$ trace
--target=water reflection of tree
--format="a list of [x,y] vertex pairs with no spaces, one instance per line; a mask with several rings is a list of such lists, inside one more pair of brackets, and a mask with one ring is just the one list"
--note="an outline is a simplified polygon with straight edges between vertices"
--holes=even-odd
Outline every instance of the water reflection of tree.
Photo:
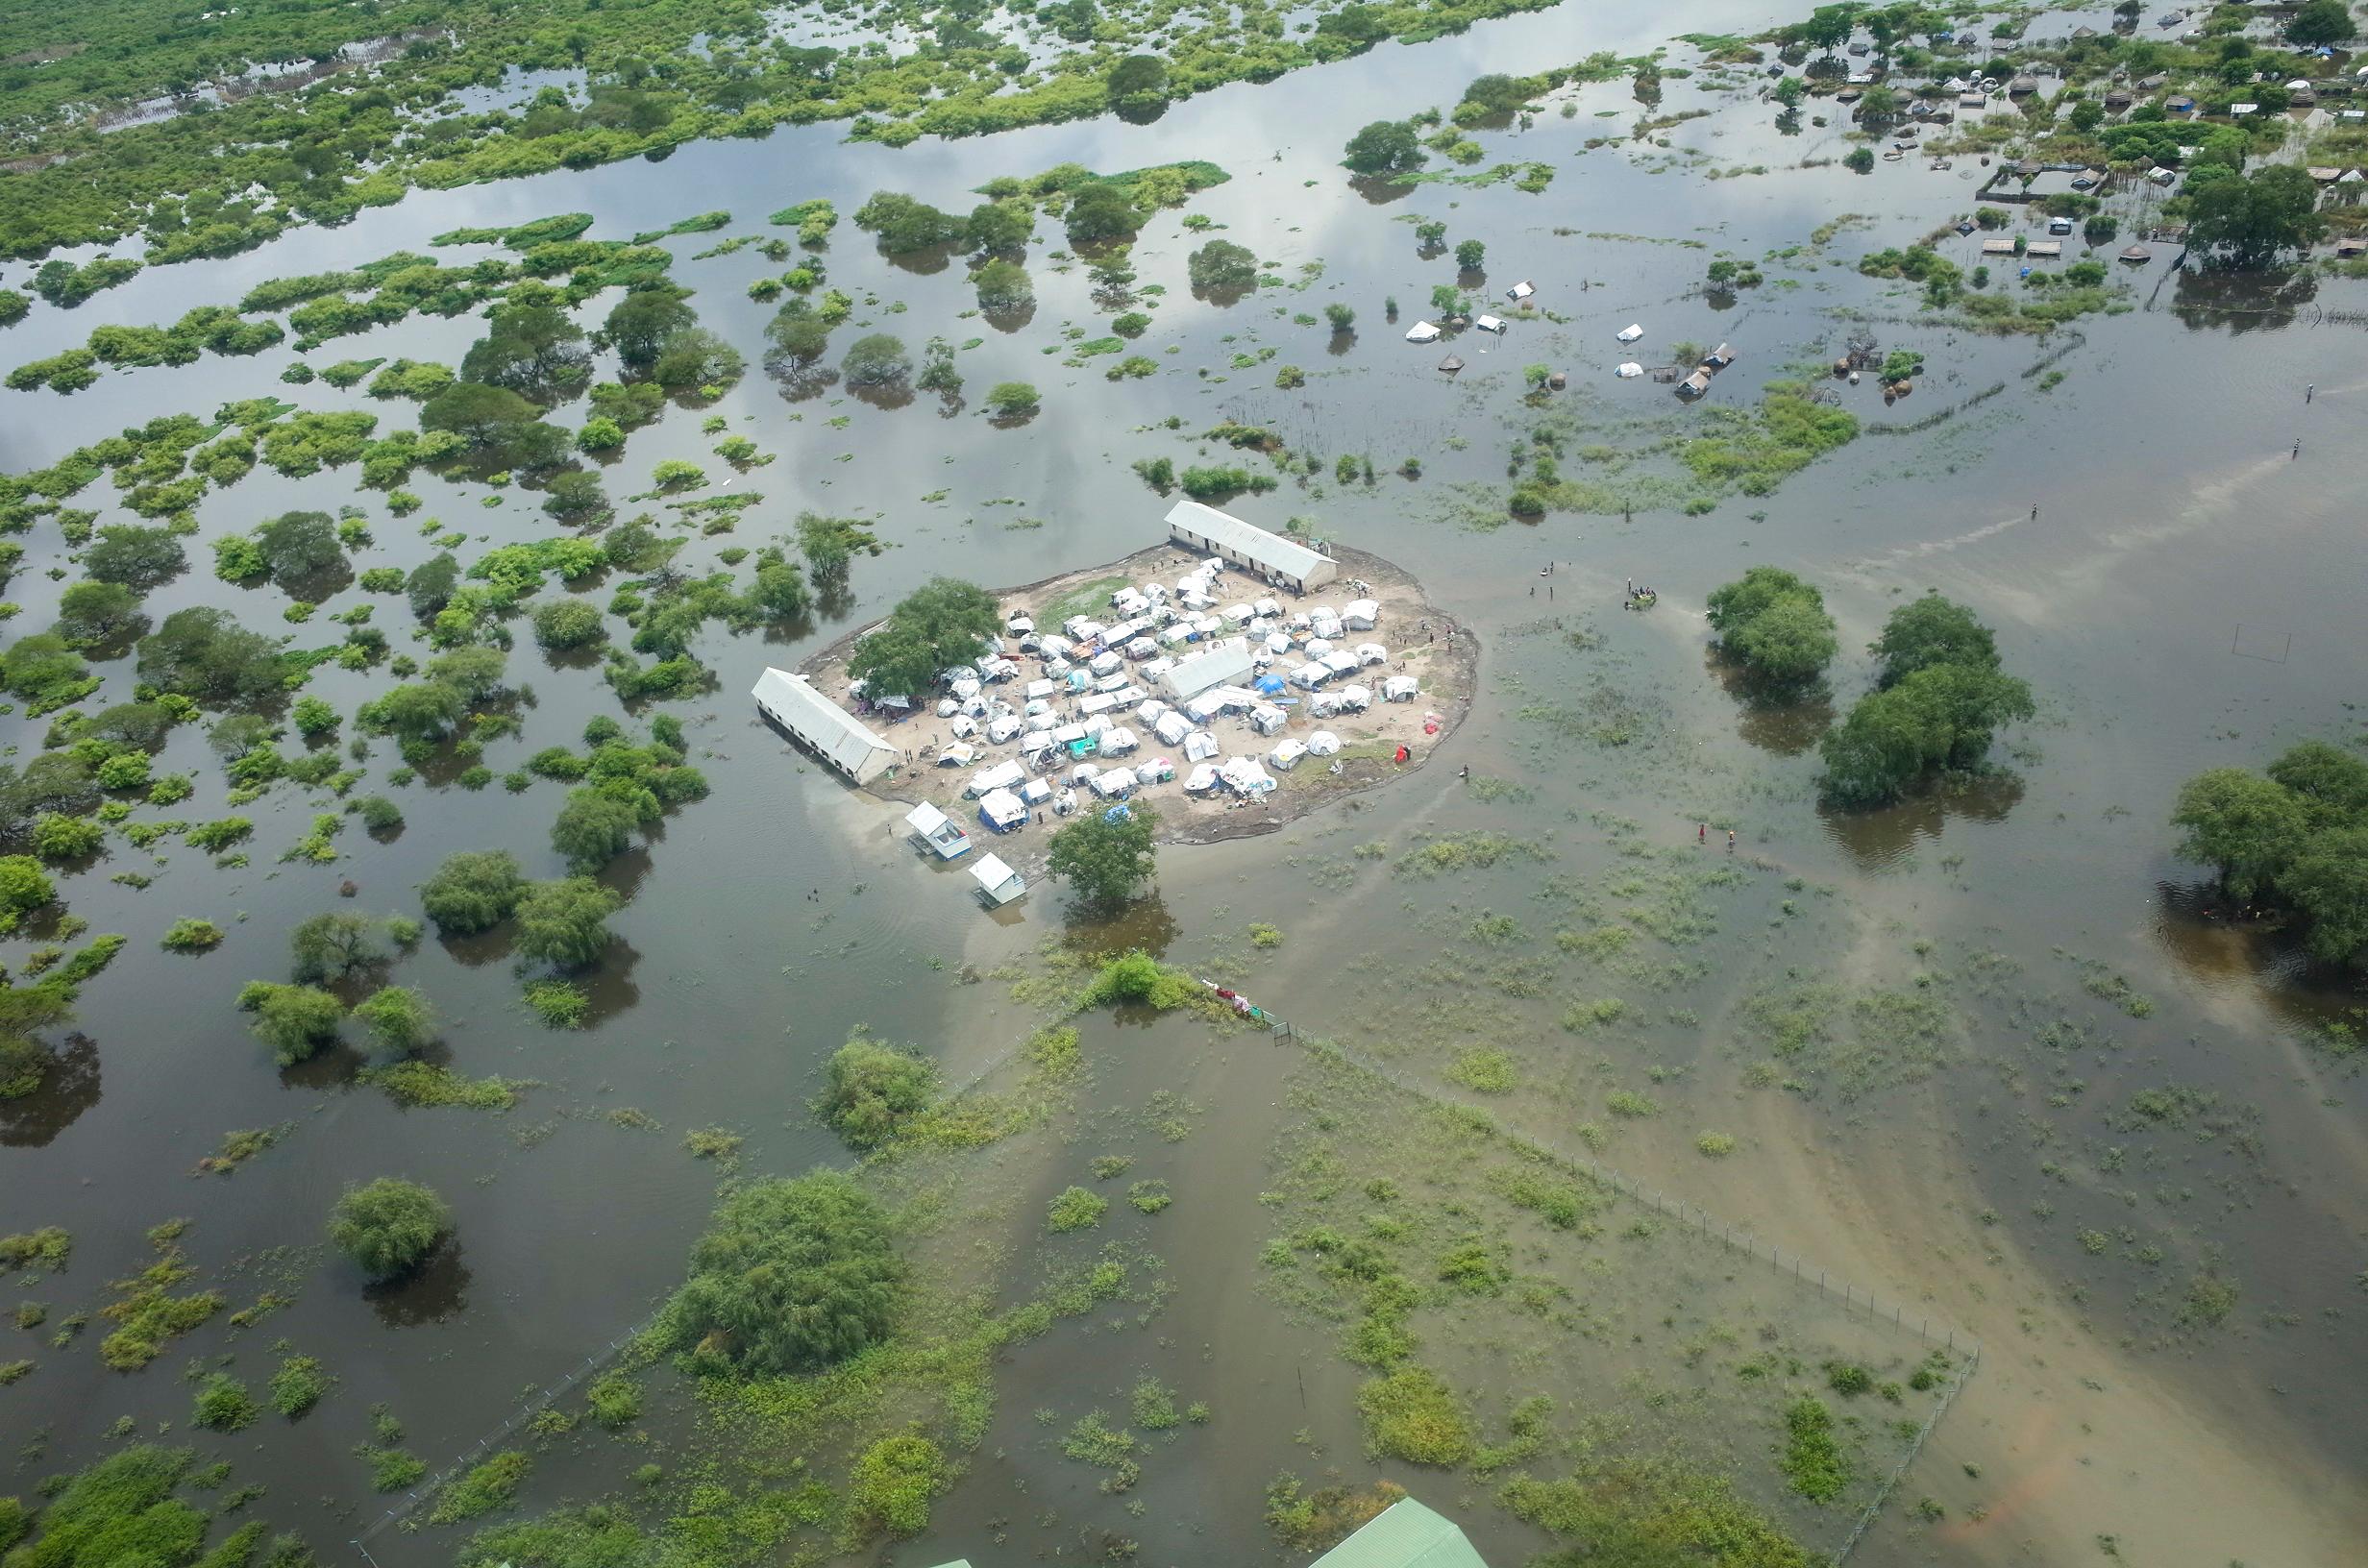
[[0,1147],[45,1147],[101,1099],[101,1063],[95,1041],[75,1032],[54,1052],[39,1087],[32,1094],[0,1102]]
[[1739,705],[1738,735],[1753,747],[1779,756],[1797,756],[1815,745],[1834,723],[1832,694],[1822,680],[1802,684],[1774,684],[1754,675],[1749,669],[1713,645],[1704,649],[1704,668]]
[[1386,176],[1360,176],[1349,180],[1349,187],[1369,206],[1380,207],[1403,200],[1414,193],[1418,186],[1413,184],[1397,181]]
[[[280,1077],[283,1088],[325,1090],[350,1087],[368,1061],[366,1053],[351,1043],[340,1041],[304,1061],[281,1067]],[[255,1046],[259,1052],[265,1049],[259,1042]]]
[[1871,811],[1853,811],[1821,803],[1817,811],[1830,837],[1849,853],[1860,869],[1872,870],[1890,866],[1913,851],[1923,840],[1938,838],[1950,817],[1981,821],[2002,821],[2023,796],[2025,785],[2019,774],[2003,770],[1976,775],[1956,775],[1938,780],[1889,807]]
[[993,330],[1008,334],[1017,332],[1030,324],[1036,314],[1037,303],[1031,295],[1023,306],[981,309],[980,316]]
[[768,355],[764,365],[785,401],[795,403],[808,401],[823,395],[839,382],[839,374],[835,367],[814,360],[802,361],[780,355]]
[[467,1309],[466,1291],[473,1279],[456,1241],[448,1240],[418,1268],[398,1278],[365,1286],[363,1292],[382,1326],[393,1328],[422,1326],[445,1321]]
[[1099,919],[1072,919],[1065,940],[1070,947],[1097,962],[1138,948],[1154,957],[1163,957],[1180,934],[1180,926],[1158,894],[1154,893],[1133,902],[1115,915]]
[[2189,267],[2176,274],[2172,310],[2183,325],[2194,331],[2224,328],[2232,335],[2289,327],[2307,306],[2314,312],[2318,279],[2308,268],[2257,273],[2208,272]]

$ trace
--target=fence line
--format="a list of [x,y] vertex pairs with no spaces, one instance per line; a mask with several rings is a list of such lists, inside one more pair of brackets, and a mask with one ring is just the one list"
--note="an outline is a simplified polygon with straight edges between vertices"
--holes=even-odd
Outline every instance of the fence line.
[[[1676,1200],[1589,1155],[1574,1155],[1519,1133],[1501,1132],[1507,1139],[1591,1174],[1597,1182],[1678,1220],[1685,1227],[1757,1260],[1764,1255],[1777,1274],[1785,1272],[1788,1260],[1782,1249],[1708,1213],[1702,1207]],[[1832,1562],[1843,1564],[1919,1455],[1927,1439],[1980,1364],[1982,1346],[1977,1337],[1920,1311],[1916,1328],[1921,1343],[1962,1354],[1962,1361],[1953,1361],[1947,1385],[1904,1455],[1866,1504]],[[1415,1096],[1438,1105],[1479,1110],[1332,1040],[1312,1035],[1281,1018],[1267,1020],[1275,1035],[1306,1041],[1314,1049],[1330,1052]],[[1863,1289],[1795,1253],[1788,1259],[1796,1281],[1814,1284],[1826,1298],[1840,1288],[1846,1313],[1862,1309],[1872,1323],[1888,1314],[1895,1328],[1905,1330],[1905,1302],[1894,1299],[1887,1315],[1873,1289]]]
[[[658,1292],[640,1318],[565,1375],[546,1386],[438,1472],[407,1489],[404,1498],[358,1531],[349,1542],[372,1568],[380,1568],[366,1543],[385,1530],[398,1527],[444,1486],[481,1461],[491,1450],[612,1360],[650,1329],[674,1288]],[[1785,1272],[1783,1250],[1709,1214],[1698,1206],[1675,1201],[1591,1155],[1574,1156],[1521,1134],[1504,1133],[1507,1139],[1566,1164],[1584,1167],[1597,1182],[1639,1201],[1644,1201],[1703,1236],[1757,1259],[1764,1250],[1774,1272]],[[1862,1510],[1833,1562],[1844,1563],[1980,1362],[1981,1341],[1944,1322],[1937,1325],[1938,1342],[1944,1349],[1967,1353],[1962,1365],[1953,1365],[1950,1383],[1909,1448]],[[1259,1021],[1274,1036],[1306,1041],[1314,1050],[1328,1051],[1413,1095],[1434,1103],[1474,1109],[1328,1038],[1313,1036],[1285,1019],[1265,1014]],[[1862,1306],[1871,1323],[1882,1316],[1876,1295],[1817,1266],[1813,1283],[1829,1298],[1836,1284],[1843,1290],[1845,1312]],[[949,1099],[961,1099],[1019,1054],[1027,1041],[1047,1025],[1040,1024],[995,1055],[951,1090]],[[1918,1314],[1918,1338],[1928,1346],[1936,1343],[1936,1326],[1929,1314]],[[1790,1260],[1795,1279],[1807,1284],[1813,1265],[1796,1252]],[[1895,1300],[1890,1313],[1895,1328],[1905,1328],[1904,1304]]]

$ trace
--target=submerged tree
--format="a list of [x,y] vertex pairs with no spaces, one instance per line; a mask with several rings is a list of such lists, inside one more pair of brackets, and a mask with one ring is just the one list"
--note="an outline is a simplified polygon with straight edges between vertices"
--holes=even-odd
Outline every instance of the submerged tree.
[[1761,565],[1748,569],[1742,577],[1711,593],[1705,617],[1726,649],[1756,674],[1780,682],[1808,681],[1822,673],[1839,648],[1834,621],[1825,610],[1819,591],[1788,571]]
[[1095,913],[1110,913],[1134,898],[1155,874],[1155,814],[1147,805],[1137,804],[1116,821],[1101,814],[1086,815],[1058,829],[1050,843],[1048,867],[1049,874],[1064,881],[1083,908]]
[[1347,141],[1343,161],[1351,171],[1366,175],[1402,174],[1420,168],[1427,157],[1413,124],[1400,121],[1378,120],[1366,125]]

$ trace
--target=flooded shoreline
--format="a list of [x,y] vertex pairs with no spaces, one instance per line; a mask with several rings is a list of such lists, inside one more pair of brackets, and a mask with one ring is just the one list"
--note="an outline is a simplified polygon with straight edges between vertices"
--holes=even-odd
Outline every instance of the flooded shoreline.
[[[975,582],[1035,581],[1122,553],[1155,498],[1128,468],[1228,419],[1270,426],[1295,452],[1423,457],[1419,479],[1297,483],[1239,506],[1264,527],[1296,517],[1402,568],[1488,655],[1438,761],[1243,841],[1169,848],[1156,901],[1084,943],[1151,950],[1560,1146],[1593,1127],[1608,1164],[1981,1335],[1985,1360],[1857,1559],[2072,1560],[2109,1535],[2131,1560],[2341,1562],[2368,1516],[2341,1458],[2360,1446],[2354,1198],[2368,1182],[2353,1060],[2312,1041],[2360,997],[2274,939],[2194,922],[2165,819],[2182,779],[2311,736],[2358,743],[2354,515],[2368,453],[2342,434],[2363,398],[2356,330],[2326,319],[2213,315],[2207,285],[2137,279],[2127,311],[2039,344],[1918,327],[1915,300],[1853,266],[1971,206],[1969,183],[1796,166],[1835,137],[1772,134],[1769,105],[1671,80],[1665,108],[1712,107],[1640,148],[1583,144],[1640,111],[1622,83],[1582,88],[1575,115],[1482,135],[1490,157],[1551,161],[1549,189],[1426,184],[1369,201],[1334,163],[1358,122],[1454,97],[1478,71],[1664,41],[1657,12],[1563,10],[1185,104],[1153,128],[1100,121],[889,152],[811,128],[637,165],[430,194],[226,261],[173,268],[0,334],[13,362],[283,275],[388,253],[453,225],[597,208],[604,235],[730,205],[748,233],[777,204],[897,187],[950,207],[986,180],[1076,158],[1105,171],[1155,163],[1186,138],[1235,175],[1190,206],[1290,280],[1228,307],[1188,298],[1182,257],[1207,237],[1163,212],[1138,245],[1163,373],[1122,382],[1063,357],[1098,315],[1082,270],[1040,257],[1031,323],[976,328],[963,270],[912,273],[842,230],[826,259],[874,328],[965,336],[974,383],[1032,377],[1048,395],[1032,433],[834,398],[791,403],[754,373],[710,409],[781,457],[733,483],[767,500],[686,559],[779,531],[802,506],[871,517],[892,549],[855,566],[851,603],[791,627],[699,639],[718,689],[671,705],[714,790],[600,874],[629,894],[580,1032],[545,1031],[518,1003],[506,939],[429,940],[400,972],[436,999],[456,1068],[523,1085],[509,1113],[398,1108],[335,1058],[280,1072],[234,1007],[241,983],[284,972],[286,929],[324,908],[398,911],[445,854],[504,845],[557,875],[543,840],[557,792],[406,788],[409,822],[388,843],[350,831],[334,867],[276,861],[316,807],[285,787],[259,802],[252,868],[121,845],[60,883],[73,914],[133,942],[76,1007],[85,1066],[0,1114],[1,1232],[66,1226],[71,1262],[18,1292],[52,1314],[8,1353],[39,1364],[0,1397],[14,1494],[108,1448],[112,1422],[186,1425],[192,1360],[261,1380],[283,1336],[343,1380],[318,1411],[210,1444],[327,1557],[382,1504],[353,1448],[386,1400],[435,1468],[676,1286],[720,1174],[682,1147],[692,1130],[731,1129],[744,1173],[796,1173],[847,1153],[807,1113],[824,1058],[858,1029],[919,1046],[958,1082],[1034,1027],[1001,970],[1071,936],[1053,896],[1001,925],[910,877],[890,812],[777,745],[741,696],[761,666],[805,662],[950,562]],[[1280,1312],[1257,1293],[1288,1049],[1166,1024],[1113,1029],[1107,1092],[1136,1113],[1162,1089],[1203,1108],[1185,1139],[1136,1130],[1138,1179],[1172,1183],[1176,1207],[1140,1224],[1175,1285],[1150,1322],[1016,1351],[970,1472],[894,1562],[1001,1561],[1036,1504],[1119,1533],[1137,1527],[1056,1440],[1147,1372],[1215,1411],[1146,1464],[1146,1561],[1289,1560],[1261,1522],[1263,1489],[1286,1457],[1309,1484],[1390,1477],[1466,1511],[1507,1562],[1547,1543],[1496,1508],[1497,1480],[1365,1459],[1338,1323]],[[1976,609],[2042,705],[1980,786],[1855,817],[1817,806],[1815,741],[1863,685],[1862,649],[1898,601],[1932,587]],[[1864,433],[1778,486],[1690,516],[1631,477],[1869,325],[1932,367],[1906,404],[1844,387],[1838,407],[1904,426],[2000,382],[2007,390],[1914,434]],[[1784,564],[1823,588],[1844,645],[1824,703],[1757,704],[1705,663],[1704,598],[1756,563]],[[24,470],[119,424],[280,390],[288,353],[110,376],[85,394],[0,394],[0,469]],[[292,1301],[241,1331],[217,1320],[136,1375],[98,1362],[105,1319],[53,1350],[58,1323],[154,1260],[145,1230],[185,1215],[187,1254],[232,1313],[277,1290]],[[1551,308],[1445,383],[1382,311],[1456,276],[1397,220],[1422,213],[1489,241],[1489,284],[1534,276]],[[277,635],[283,596],[210,581],[206,539],[288,507],[371,509],[377,564],[415,567],[433,548],[343,475],[258,473],[200,504],[190,570],[150,597],[149,614],[223,601]],[[459,1245],[435,1275],[377,1296],[319,1238],[338,1188],[382,1172],[431,1180],[456,1210]],[[597,670],[520,639],[526,733],[485,747],[500,771],[618,707]],[[1009,1154],[997,1283],[1024,1294],[1047,1198],[1102,1148],[1099,1129]],[[1629,320],[1744,353],[1697,410],[1610,377]],[[1507,451],[1565,423],[1564,475],[1616,471],[1647,503],[1506,516]],[[427,515],[488,543],[549,533],[531,494],[421,474]],[[761,343],[755,252],[691,262],[677,269],[717,332]],[[584,1500],[626,1485],[640,1447],[594,1433],[530,1498]],[[460,357],[480,323],[415,320],[308,355]],[[71,553],[44,522],[11,588],[38,630]],[[635,435],[618,494],[654,459],[712,460],[687,407]],[[185,725],[156,760],[206,781],[188,815],[219,816],[222,765]],[[231,1176],[191,1174],[229,1130],[288,1125],[284,1139]],[[1718,307],[1699,281],[1715,253],[1758,257],[1771,282]],[[372,1541],[384,1568],[450,1559],[463,1532],[444,1527]],[[1451,1380],[1509,1407],[1535,1364],[1512,1354]],[[158,931],[184,915],[214,918],[227,940],[202,958],[158,951]],[[693,1419],[693,1400],[657,1368],[649,1428]],[[379,688],[330,666],[308,688],[350,710]],[[1348,341],[1293,319],[1337,298],[1359,311]],[[1521,367],[1568,368],[1570,391],[1533,403]],[[408,411],[311,384],[305,407]],[[2327,311],[2356,309],[2364,284],[2315,280]],[[1650,615],[1618,613],[1627,578],[1662,590]],[[11,739],[30,756],[47,725],[17,714]],[[125,701],[132,661],[94,664]],[[1559,599],[1529,594],[1549,556]]]

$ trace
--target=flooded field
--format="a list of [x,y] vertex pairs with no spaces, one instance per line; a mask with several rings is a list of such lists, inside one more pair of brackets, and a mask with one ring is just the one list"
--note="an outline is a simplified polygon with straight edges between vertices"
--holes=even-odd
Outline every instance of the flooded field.
[[[1839,126],[1777,126],[1746,70],[1560,88],[1529,121],[1474,134],[1482,160],[1552,173],[1381,187],[1348,179],[1338,150],[1363,123],[1440,106],[1474,78],[1668,43],[1664,9],[1567,6],[1116,118],[900,149],[789,127],[661,160],[414,195],[230,260],[153,269],[74,309],[0,331],[9,365],[435,236],[580,209],[596,238],[729,208],[722,231],[662,239],[703,327],[741,348],[750,373],[714,398],[685,398],[596,463],[622,516],[653,511],[692,576],[807,511],[862,518],[884,546],[801,617],[736,633],[709,623],[691,649],[712,679],[672,700],[620,704],[596,652],[536,647],[522,619],[502,710],[516,726],[426,758],[398,784],[391,741],[356,761],[401,826],[333,837],[333,860],[281,859],[340,806],[324,789],[279,783],[236,807],[198,723],[171,729],[153,760],[198,782],[133,821],[254,821],[241,856],[111,836],[5,942],[11,974],[30,978],[66,916],[130,939],[84,986],[39,1091],[0,1103],[0,1236],[62,1227],[72,1238],[18,1274],[0,1498],[75,1470],[136,1435],[230,1462],[248,1515],[303,1532],[325,1561],[364,1532],[378,1568],[456,1560],[475,1529],[608,1497],[718,1561],[1305,1561],[1287,1473],[1304,1492],[1403,1485],[1468,1529],[1492,1563],[1567,1552],[1584,1537],[1549,1527],[1614,1468],[1685,1476],[1691,1506],[1840,1549],[1891,1467],[1914,1456],[1852,1559],[2339,1564],[2368,1539],[2359,1216],[2368,1158],[2349,1049],[2363,1005],[2283,937],[2231,922],[2166,823],[2179,786],[2209,768],[2363,737],[2358,618],[2365,282],[2308,274],[2273,291],[2167,269],[2174,248],[2117,277],[2115,306],[2040,337],[1928,325],[1912,283],[1863,276],[1857,261],[1953,222],[1976,204],[1978,164],[1848,171]],[[1055,888],[989,919],[960,864],[927,864],[888,829],[902,809],[847,789],[760,723],[743,694],[766,664],[794,667],[935,576],[1038,581],[1155,542],[1169,502],[1133,465],[1230,460],[1226,426],[1270,430],[1298,463],[1224,504],[1400,565],[1479,638],[1478,695],[1437,761],[1275,831],[1162,854],[1156,895],[1109,925],[1072,924]],[[433,934],[384,966],[443,1020],[427,1061],[500,1080],[503,1109],[399,1104],[355,1043],[276,1066],[238,1009],[242,985],[286,971],[289,931],[322,911],[417,915],[420,884],[450,854],[507,848],[557,878],[563,785],[524,771],[610,715],[634,738],[670,714],[709,793],[599,869],[617,940],[581,974],[583,1025],[545,1028],[510,927]],[[917,1047],[999,1132],[869,1161],[862,1178],[900,1216],[919,1282],[878,1380],[802,1402],[703,1391],[636,1336],[680,1283],[725,1177],[793,1176],[851,1153],[808,1105],[858,1033]],[[962,265],[878,256],[845,221],[819,254],[853,325],[945,338],[973,391],[1024,379],[1042,409],[1018,429],[955,399],[868,398],[758,370],[774,306],[745,295],[781,268],[753,246],[693,259],[802,202],[853,211],[876,188],[959,211],[990,179],[1205,159],[1232,176],[1152,216],[1131,253],[1151,371],[1113,380],[1091,271],[1041,222],[1024,311],[982,312]],[[1933,590],[1973,608],[2039,707],[2001,736],[1997,772],[1891,808],[1843,814],[1819,803],[1816,742],[1873,680],[1862,649],[1899,603]],[[208,545],[288,509],[360,507],[371,542],[352,556],[404,571],[559,532],[539,493],[420,467],[405,518],[349,466],[204,495],[187,566],[145,597],[153,622],[199,604],[311,649],[370,595],[350,581],[285,621],[295,596],[215,578]],[[111,373],[75,394],[0,392],[0,471],[21,473],[134,425],[241,398],[378,413],[386,429],[415,410],[358,386],[284,385],[288,344],[246,358]],[[1840,626],[1826,688],[1771,703],[1711,648],[1706,599],[1753,564],[1815,583]],[[912,1540],[842,1535],[838,1505],[801,1494],[847,1467],[851,1434],[926,1428],[957,1468]],[[1027,1043],[1059,1021],[1089,960],[1135,948],[1253,997],[1295,1033],[1268,1036],[1190,1010],[1088,1009],[1064,1070]],[[325,1221],[350,1183],[402,1175],[453,1211],[456,1242],[391,1288],[328,1247]],[[1862,433],[1764,486],[1690,459],[1687,443],[1764,440],[1763,385],[1788,375]],[[530,1457],[514,1509],[432,1524],[387,1454]],[[191,1428],[192,1398],[216,1372],[259,1389],[292,1356],[316,1357],[335,1386],[302,1420]],[[1465,1411],[1468,1442],[1435,1464],[1373,1447],[1359,1402],[1403,1396]],[[301,355],[459,362],[483,323],[415,315]],[[139,1371],[114,1370],[99,1346],[152,1292],[222,1296]],[[30,528],[9,587],[19,635],[47,626],[75,552],[53,517]],[[1497,301],[1536,283],[1501,340],[1403,341],[1442,282]],[[1816,1499],[1788,1481],[1793,1403],[1831,1407],[1848,1481]],[[1338,1255],[1414,1281],[1414,1350],[1359,1346],[1370,1283]],[[1210,237],[1248,246],[1274,282],[1225,303],[1195,296],[1185,257]],[[1821,373],[1855,332],[1923,357],[1900,401]],[[1698,404],[1612,368],[1731,343],[1739,357]],[[654,495],[654,466],[704,466],[700,496],[760,492],[728,532]],[[382,670],[315,670],[305,690],[349,714],[386,690]],[[91,649],[89,711],[132,699],[130,645]],[[637,1414],[587,1420],[584,1389],[610,1374],[638,1389]],[[1557,453],[1558,500],[1517,515],[1507,491]],[[227,1175],[200,1170],[234,1130],[278,1135]],[[1788,18],[1723,3],[1685,26],[1744,32]],[[1485,265],[1461,275],[1416,229],[1442,221]],[[1705,266],[1748,257],[1758,287],[1705,293]],[[1047,1218],[1073,1187],[1104,1211],[1063,1232]],[[215,921],[198,953],[164,950],[175,920]],[[375,624],[423,662],[401,598]],[[51,719],[8,716],[20,768]],[[773,460],[735,468],[713,454],[742,434]]]

